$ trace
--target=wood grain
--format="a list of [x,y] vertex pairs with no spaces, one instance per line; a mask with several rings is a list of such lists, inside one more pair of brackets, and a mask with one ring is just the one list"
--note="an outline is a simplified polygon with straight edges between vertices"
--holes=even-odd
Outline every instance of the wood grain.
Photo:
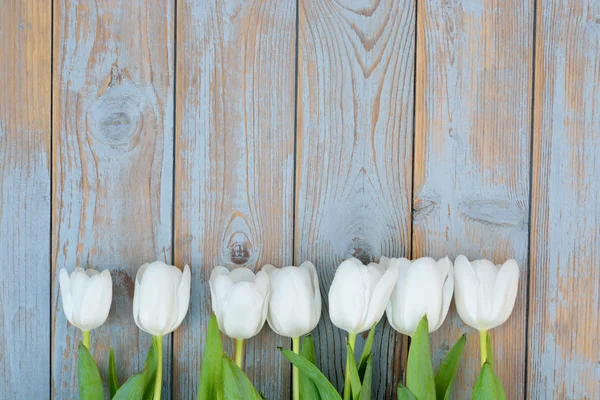
[[[175,259],[177,265],[190,264],[192,269],[192,299],[187,319],[176,333],[174,366],[175,374],[174,397],[185,399],[195,397],[205,335],[211,308],[208,281],[213,267],[221,265],[231,268],[245,266],[257,270],[265,264],[287,265],[292,262],[294,118],[296,2],[292,0],[273,1],[265,0],[243,1],[230,0],[194,1],[179,0],[178,7],[176,179],[175,214]],[[277,346],[290,347],[290,340],[275,335],[266,325],[260,334],[246,342],[245,371],[260,392],[272,399],[287,398],[290,392],[291,366],[278,351]],[[225,350],[233,357],[232,339],[224,337]]]
[[[522,398],[524,393],[526,318],[526,308],[529,201],[530,145],[533,40],[533,1],[490,2],[473,0],[463,2],[419,1],[417,44],[416,126],[414,172],[413,256],[454,257],[462,252],[470,259],[487,258],[499,264],[510,258],[515,258],[523,270],[516,305],[512,315],[505,324],[491,332],[496,358],[496,368],[509,399]],[[446,352],[464,331],[469,331],[468,344],[455,390],[455,398],[469,398],[479,370],[478,337],[475,330],[467,328],[452,309],[444,325],[433,335],[434,363],[436,368]]]
[[[312,260],[319,271],[324,302],[322,320],[315,331],[318,365],[341,391],[345,361],[345,333],[331,324],[327,310],[327,294],[337,266],[346,258],[354,256],[365,262],[378,261],[381,256],[406,256],[410,250],[411,165],[413,126],[413,107],[415,36],[415,2],[381,1],[362,8],[350,1],[336,2],[317,0],[300,0],[299,5],[298,123],[297,143],[295,261]],[[376,398],[388,398],[401,376],[400,360],[406,342],[385,322],[380,322],[374,348],[374,370],[373,393]]]
[[50,165],[51,15],[51,3],[33,0],[21,1],[10,0],[2,3],[0,14],[0,113],[0,330],[0,381],[2,385],[0,397],[15,399],[47,398],[49,381],[49,312],[50,292],[48,275],[50,246]]
[[565,399],[596,399],[600,391],[600,240],[600,5],[597,1],[566,2],[538,0],[537,25],[532,213],[531,264],[528,376],[528,390],[530,398]]
[[[53,269],[52,346],[52,397],[76,398],[76,355],[81,333],[69,324],[63,314],[57,278],[59,269],[65,268],[70,272],[77,266],[110,269],[113,279],[113,302],[108,322],[92,332],[92,351],[106,384],[109,345],[115,348],[118,378],[122,381],[142,367],[152,337],[137,328],[132,318],[132,304],[135,273],[142,263],[159,259],[171,263],[173,150],[173,4],[157,0],[135,1],[57,1],[54,5],[55,27],[53,94],[53,215],[52,250]],[[170,339],[165,337],[163,398],[170,398]]]

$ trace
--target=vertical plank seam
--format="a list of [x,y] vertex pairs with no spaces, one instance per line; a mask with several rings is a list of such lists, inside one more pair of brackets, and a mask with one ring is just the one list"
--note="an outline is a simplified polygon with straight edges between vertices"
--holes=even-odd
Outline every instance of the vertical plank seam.
[[[415,0],[414,7],[414,50],[413,73],[413,99],[412,144],[411,157],[412,165],[411,176],[412,174],[411,185],[411,191],[410,196],[411,200],[410,217],[410,234],[409,239],[410,243],[407,250],[410,259],[413,260],[414,250],[414,228],[413,217],[415,212],[414,205],[415,195],[414,191],[415,175],[415,154],[416,132],[417,104],[417,70],[418,48],[418,27],[419,21],[418,16],[419,0]],[[401,339],[402,345],[406,346],[406,354],[407,354],[411,339],[407,336],[396,333]],[[404,378],[407,365],[402,362],[402,373],[400,378],[404,383]],[[395,387],[396,383],[392,381],[392,385]],[[394,393],[394,388],[392,388],[392,393]]]
[[533,5],[533,32],[532,37],[533,45],[532,54],[531,97],[530,130],[530,153],[529,184],[529,212],[528,241],[528,262],[526,275],[527,279],[525,320],[525,357],[524,380],[524,399],[528,399],[528,379],[530,356],[529,342],[530,332],[530,325],[529,321],[530,313],[531,273],[531,270],[534,265],[531,252],[532,244],[532,236],[533,214],[532,210],[533,206],[533,179],[534,157],[534,146],[535,134],[534,130],[535,120],[535,104],[536,70],[537,28],[537,10],[538,1],[534,0]]
[[413,257],[413,226],[414,204],[415,161],[416,124],[416,119],[417,117],[416,112],[417,106],[416,102],[417,88],[417,81],[418,33],[418,0],[415,0],[415,5],[414,46],[413,79],[413,114],[412,129],[413,133],[412,144],[412,152],[411,156],[412,162],[412,167],[411,175],[412,173],[411,188],[411,208],[410,210],[411,214],[409,219],[410,221],[410,238],[409,255],[411,260]]
[[[176,89],[177,83],[177,6],[178,0],[173,0],[173,86],[173,110],[172,131],[173,135],[172,158],[173,165],[172,170],[171,222],[171,264],[175,265],[175,227],[176,175],[176,159],[177,133],[176,135],[177,95]],[[173,398],[174,394],[175,370],[175,350],[174,343],[175,331],[170,336],[170,347],[171,351],[170,374],[171,378],[170,385],[170,394],[169,398]]]
[[48,258],[49,266],[49,312],[48,316],[49,324],[49,340],[48,344],[49,358],[49,383],[48,387],[50,400],[52,397],[52,391],[53,385],[52,378],[53,356],[52,346],[53,344],[52,340],[53,328],[52,320],[53,300],[53,271],[52,260],[53,206],[53,160],[53,138],[54,134],[53,129],[53,111],[54,85],[53,86],[54,73],[54,1],[50,0],[51,15],[50,32],[51,45],[50,48],[50,105],[50,125],[49,129],[50,137],[50,164],[49,169],[50,187],[49,206],[50,204],[49,243],[48,242],[49,250]]
[[[297,179],[297,159],[298,155],[297,150],[297,144],[298,128],[297,124],[298,114],[298,97],[299,53],[299,4],[300,0],[295,0],[296,9],[296,13],[295,17],[296,21],[295,34],[295,76],[294,99],[294,120],[293,161],[293,169],[292,216],[292,264],[296,265],[296,252],[295,248],[296,244],[296,209],[297,205],[296,201]],[[291,384],[290,387],[290,398],[293,397],[293,368],[290,362],[289,370],[290,380]]]

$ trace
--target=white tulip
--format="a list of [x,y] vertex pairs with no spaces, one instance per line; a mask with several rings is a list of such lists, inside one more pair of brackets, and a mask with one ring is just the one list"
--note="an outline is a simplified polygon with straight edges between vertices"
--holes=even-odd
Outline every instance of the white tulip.
[[453,270],[451,261],[446,257],[437,261],[428,257],[420,258],[412,262],[406,258],[392,259],[382,257],[379,263],[387,268],[396,268],[398,272],[398,280],[390,298],[386,311],[387,318],[390,324],[396,331],[410,336],[414,335],[417,327],[424,315],[427,315],[429,333],[433,332],[441,326],[448,312],[454,288]]
[[321,312],[321,298],[318,277],[315,266],[307,260],[298,267],[292,266],[278,269],[271,265],[265,265],[262,270],[269,275],[271,293],[268,310],[267,320],[272,330],[282,336],[294,338],[307,334],[315,328],[319,321]]
[[168,265],[160,260],[155,262],[142,264],[136,275],[133,305],[133,312],[135,323],[141,330],[158,337],[171,333],[179,326],[185,317],[188,310],[191,286],[191,276],[189,266],[186,265],[183,272],[175,266]]
[[329,312],[332,323],[339,328],[347,331],[352,335],[368,330],[382,318],[398,276],[398,271],[395,267],[387,270],[382,266],[376,263],[371,263],[365,267],[356,257],[345,260],[337,269],[329,293]]
[[519,275],[519,267],[515,260],[508,260],[502,265],[495,265],[490,261],[483,259],[470,262],[465,256],[459,255],[454,262],[455,274],[455,301],[459,315],[466,324],[481,331],[485,331],[496,327],[504,323],[509,317],[513,309],[517,295]]
[[85,270],[78,267],[71,273],[70,278],[65,268],[61,269],[59,276],[60,289],[64,313],[68,321],[73,325],[85,332],[97,328],[105,322],[108,316],[112,300],[112,279],[109,271],[105,270],[101,273],[93,269],[89,268]]
[[210,279],[211,300],[213,312],[215,313],[221,332],[234,339],[248,339],[258,334],[265,322],[268,310],[269,290],[269,278],[266,272],[260,271],[255,275],[248,267],[237,268],[230,272],[227,268],[220,266],[213,269]]

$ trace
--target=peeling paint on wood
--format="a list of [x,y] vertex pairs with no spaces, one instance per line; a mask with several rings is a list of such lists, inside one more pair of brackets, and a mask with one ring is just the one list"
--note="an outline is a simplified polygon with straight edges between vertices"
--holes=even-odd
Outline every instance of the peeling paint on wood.
[[[411,166],[413,127],[413,87],[415,44],[415,2],[381,1],[362,8],[352,1],[337,2],[305,0],[299,2],[299,31],[297,167],[296,182],[297,189],[295,246],[297,263],[307,260],[313,261],[319,272],[324,303],[322,319],[315,331],[317,363],[338,388],[342,389],[345,360],[345,333],[331,325],[327,309],[327,294],[337,266],[346,258],[353,256],[364,262],[378,261],[381,256],[406,256],[410,250]],[[402,352],[406,350],[406,342],[384,320],[379,324],[374,347],[373,395],[379,399],[391,397],[402,372]]]
[[600,392],[600,219],[600,27],[600,3],[593,1],[570,2],[542,0],[538,2],[537,27],[532,216],[530,308],[528,374],[528,392],[531,398],[584,399],[597,398]]
[[[106,385],[109,346],[115,347],[118,377],[122,381],[142,368],[151,337],[137,328],[131,315],[135,273],[142,263],[159,259],[171,263],[173,147],[173,4],[148,0],[139,2],[117,1],[55,1],[53,124],[53,190],[52,275],[53,279],[52,336],[52,396],[58,398],[75,398],[77,393],[76,368],[77,343],[81,338],[80,332],[69,324],[63,314],[57,278],[59,269],[65,268],[70,272],[77,266],[110,269],[113,277],[113,303],[107,323],[92,332],[92,351]],[[170,373],[171,359],[170,338],[165,338],[163,398],[170,398]]]
[[[489,2],[476,0],[461,2],[419,1],[418,22],[415,154],[414,183],[413,256],[454,257],[462,252],[471,259],[487,258],[499,263],[515,257],[522,269],[519,293],[513,314],[505,324],[491,332],[496,350],[496,368],[510,399],[522,398],[524,392],[527,285],[531,105],[534,9],[533,1]],[[455,398],[468,398],[479,371],[478,336],[472,328],[455,389]],[[432,337],[433,346],[448,350],[467,328],[460,320],[453,306],[444,325]],[[445,351],[434,352],[434,365],[438,366]]]
[[[296,2],[292,0],[256,0],[248,1],[228,0],[194,1],[180,0],[178,4],[177,103],[175,233],[175,259],[177,265],[190,264],[192,269],[192,296],[188,317],[175,335],[174,380],[174,398],[195,398],[206,329],[211,311],[208,280],[213,267],[220,265],[232,268],[245,266],[257,271],[266,263],[288,266],[292,261],[294,117]],[[245,343],[245,371],[261,393],[271,399],[284,399],[290,395],[291,366],[278,351],[277,346],[289,347],[291,340],[275,335],[266,324],[260,334]],[[224,336],[224,348],[233,357],[232,340]]]
[[51,59],[50,55],[51,21],[51,3],[40,4],[35,0],[3,2],[0,13],[0,140],[0,384],[0,398],[13,399],[46,399],[49,393],[49,317],[50,287],[49,283],[50,217],[50,139]]

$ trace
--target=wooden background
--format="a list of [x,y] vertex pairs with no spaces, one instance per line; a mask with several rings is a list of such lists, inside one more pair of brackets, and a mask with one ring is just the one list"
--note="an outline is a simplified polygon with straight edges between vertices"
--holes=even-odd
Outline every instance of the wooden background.
[[[92,333],[93,352],[106,378],[108,347],[115,347],[120,381],[141,367],[151,338],[136,328],[131,315],[134,275],[140,264],[157,259],[192,268],[192,296],[188,316],[179,329],[165,340],[164,399],[193,399],[211,302],[207,281],[213,266],[286,265],[312,259],[320,273],[324,300],[336,266],[350,255],[367,262],[385,256],[484,257],[500,262],[514,256],[523,270],[515,311],[505,325],[493,331],[498,369],[509,399],[594,399],[600,394],[600,0],[198,0],[44,0],[0,0],[0,30],[0,399],[76,398],[76,348],[81,334],[64,319],[57,281],[59,269],[80,266],[111,270],[115,287],[109,322]],[[251,379],[270,400],[289,396],[291,368],[276,349],[291,343],[266,328],[247,345],[245,367]],[[373,392],[378,399],[393,398],[396,384],[403,376],[408,341],[382,321],[377,330]],[[435,364],[462,332],[470,331],[467,356],[459,375],[455,399],[467,398],[478,371],[477,338],[452,310],[442,328],[433,335]],[[328,322],[326,300],[322,320],[315,331],[318,363],[338,387],[342,387],[344,334]]]

